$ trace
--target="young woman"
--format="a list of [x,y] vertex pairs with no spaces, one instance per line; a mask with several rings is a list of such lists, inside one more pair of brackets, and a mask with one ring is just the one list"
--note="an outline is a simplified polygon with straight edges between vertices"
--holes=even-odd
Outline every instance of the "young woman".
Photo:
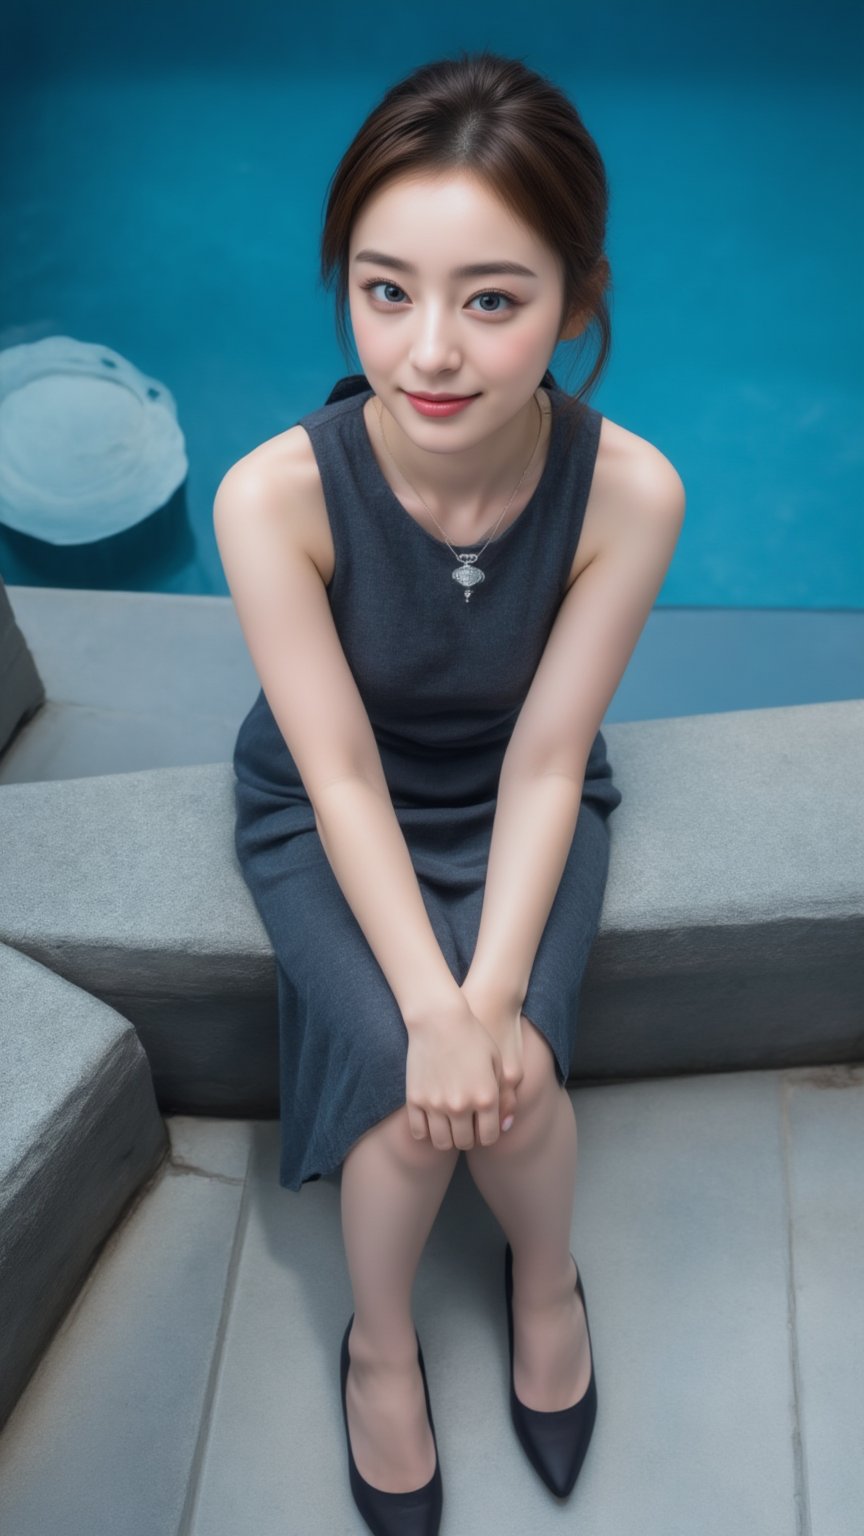
[[[576,1121],[566,1085],[573,1057],[581,980],[599,922],[609,858],[608,816],[621,801],[599,727],[661,586],[683,524],[684,485],[661,451],[585,403],[609,356],[607,186],[599,151],[566,95],[518,61],[483,52],[425,65],[391,88],[357,133],[332,179],[322,240],[322,276],[337,275],[340,342],[347,301],[362,372],[341,380],[325,403],[230,467],[218,490],[213,518],[227,579],[262,688],[236,739],[237,855],[276,954],[280,1037],[281,1185],[292,1190],[340,1168],[342,1225],[355,1308],[342,1341],[342,1391],[352,1495],[369,1528],[389,1536],[437,1532],[443,1494],[423,1360],[410,1309],[415,1270],[460,1154],[505,1234],[513,1422],[535,1470],[562,1497],[572,1489],[593,1428],[597,1396],[581,1280],[569,1249],[577,1157]],[[557,344],[586,337],[593,325],[601,340],[594,366],[577,395],[563,391],[547,368]]]

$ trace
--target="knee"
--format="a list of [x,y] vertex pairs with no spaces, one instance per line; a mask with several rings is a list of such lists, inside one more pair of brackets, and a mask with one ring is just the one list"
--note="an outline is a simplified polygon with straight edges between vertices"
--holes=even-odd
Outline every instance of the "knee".
[[526,1015],[522,1013],[523,1070],[524,1074],[518,1093],[533,1105],[548,1100],[550,1093],[562,1091],[558,1080],[555,1053],[546,1038]]
[[428,1134],[422,1138],[415,1137],[412,1132],[406,1103],[382,1121],[384,1139],[392,1156],[402,1164],[421,1170],[438,1165],[443,1157],[454,1159],[459,1155],[459,1148],[440,1149],[435,1146]]
[[[547,1040],[527,1016],[522,1014],[523,1075],[517,1087],[517,1106],[514,1124],[509,1133],[501,1134],[491,1148],[515,1148],[544,1134],[549,1125],[561,1095],[566,1096],[566,1090],[558,1081],[555,1056]],[[361,1140],[374,1137],[378,1146],[386,1149],[387,1154],[401,1164],[423,1170],[447,1157],[455,1161],[459,1155],[459,1148],[438,1149],[428,1136],[417,1139],[412,1132],[405,1103],[376,1124]]]
[[493,1147],[516,1146],[527,1140],[531,1141],[544,1134],[550,1124],[560,1098],[566,1092],[558,1080],[555,1055],[547,1040],[527,1016],[522,1014],[523,1076],[516,1089],[516,1112],[513,1127],[506,1135],[500,1135]]

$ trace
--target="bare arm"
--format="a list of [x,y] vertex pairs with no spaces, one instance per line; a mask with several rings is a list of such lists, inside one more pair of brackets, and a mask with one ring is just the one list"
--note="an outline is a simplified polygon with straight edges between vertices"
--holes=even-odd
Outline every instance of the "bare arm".
[[217,543],[239,621],[263,690],[312,804],[319,836],[335,877],[388,981],[408,1030],[431,1010],[462,1015],[466,1002],[436,940],[401,828],[395,815],[373,730],[339,639],[322,577],[297,533],[304,506],[301,477],[282,473],[281,488],[251,455],[231,467],[218,488],[213,513]]
[[409,1031],[433,1012],[460,1009],[460,989],[439,947],[423,900],[404,835],[396,817],[382,770],[383,788],[365,779],[345,779],[327,784],[316,797],[315,816],[321,842],[339,884],[388,981]]
[[507,1007],[522,1007],[536,954],[563,873],[578,818],[586,766],[593,741],[661,587],[676,546],[684,516],[685,489],[673,466],[658,452],[622,510],[614,533],[565,594],[502,763],[478,939],[465,985],[467,995],[476,990]]

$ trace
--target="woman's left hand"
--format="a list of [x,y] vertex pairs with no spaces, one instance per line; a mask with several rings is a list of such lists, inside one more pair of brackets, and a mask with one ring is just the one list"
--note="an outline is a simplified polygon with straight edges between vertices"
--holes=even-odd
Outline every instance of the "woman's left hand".
[[517,1090],[523,1076],[522,1016],[520,1007],[510,1002],[506,1003],[473,981],[469,973],[460,989],[465,996],[473,1013],[497,1044],[502,1057],[502,1073],[499,1085],[499,1128],[503,1128],[504,1121],[517,1113]]

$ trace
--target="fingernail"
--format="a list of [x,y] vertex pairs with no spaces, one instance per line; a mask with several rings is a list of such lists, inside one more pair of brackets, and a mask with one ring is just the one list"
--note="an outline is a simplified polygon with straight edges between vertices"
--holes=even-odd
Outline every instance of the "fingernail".
[[510,1115],[503,1121],[502,1126],[502,1130],[505,1132],[509,1131],[513,1123],[514,1116]]

